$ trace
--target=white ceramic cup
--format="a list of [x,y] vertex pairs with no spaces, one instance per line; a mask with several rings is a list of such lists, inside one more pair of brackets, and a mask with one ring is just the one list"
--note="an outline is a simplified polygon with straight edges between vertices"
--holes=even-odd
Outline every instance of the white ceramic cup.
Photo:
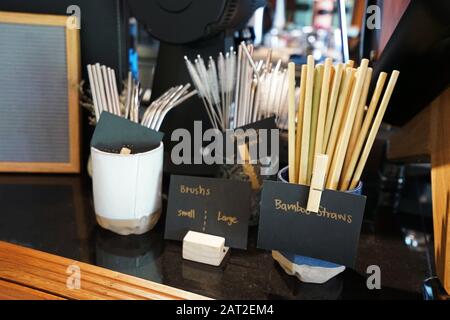
[[126,155],[104,152],[91,146],[93,177],[93,190],[94,204],[97,221],[102,227],[122,235],[135,234],[142,234],[152,229],[157,222],[161,213],[161,204],[163,165],[163,142],[158,147],[148,152]]

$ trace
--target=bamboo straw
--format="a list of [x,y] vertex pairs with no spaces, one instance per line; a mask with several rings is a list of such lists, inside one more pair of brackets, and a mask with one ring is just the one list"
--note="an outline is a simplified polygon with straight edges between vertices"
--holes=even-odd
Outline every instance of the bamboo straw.
[[335,114],[337,102],[339,97],[339,92],[341,85],[343,77],[344,71],[344,64],[338,64],[335,71],[329,102],[327,113],[325,128],[324,133],[324,141],[322,151],[322,153],[326,153],[327,148],[330,135],[331,129]]
[[[330,162],[332,162],[333,156],[335,150],[339,132],[343,118],[344,118],[344,112],[346,108],[346,105],[352,85],[353,80],[355,72],[355,69],[348,67],[346,70],[344,80],[342,84],[342,89],[340,90],[339,99],[334,119],[332,123],[330,136],[328,144],[326,153],[330,159],[328,167],[331,166]],[[326,171],[329,172],[329,170]]]
[[315,145],[315,153],[322,153],[322,150],[324,142],[324,133],[326,118],[328,101],[330,90],[330,82],[332,66],[332,59],[328,58],[325,62],[323,80],[321,88],[321,92],[318,117],[317,126]]
[[312,56],[308,56],[307,61],[307,77],[305,93],[305,101],[303,122],[302,135],[302,141],[301,148],[299,174],[299,184],[307,185],[307,173],[308,163],[309,155],[308,157],[310,139],[311,119],[312,104],[314,84],[314,74],[315,70],[314,65],[314,60]]
[[319,109],[321,89],[324,72],[324,65],[316,65],[314,84],[313,97],[312,112],[311,121],[310,140],[309,147],[307,175],[307,185],[309,185],[311,180],[314,159],[315,149],[315,145],[317,128],[317,124]]
[[295,140],[296,136],[295,129],[295,64],[291,62],[288,65],[288,80],[289,84],[288,95],[289,96],[288,105],[289,110],[288,115],[288,121],[289,157],[289,181],[293,184],[296,180],[295,175],[295,158],[296,160],[295,151],[295,147],[296,145]]
[[[329,93],[331,94],[332,85],[334,80],[336,69],[335,71],[335,67],[332,63],[330,73],[330,80],[328,86],[329,84],[329,91],[330,91]],[[327,101],[327,113],[328,111],[328,102],[330,101]]]
[[340,137],[341,141],[338,145],[336,152],[333,157],[333,162],[330,173],[327,186],[328,188],[333,190],[337,189],[347,148],[354,120],[359,102],[367,71],[369,62],[366,58],[361,61],[361,65],[359,69],[354,90],[351,101],[349,107],[347,117]]
[[299,102],[298,104],[297,119],[296,142],[296,153],[295,168],[296,184],[299,180],[300,162],[300,154],[302,138],[303,120],[305,101],[306,84],[307,76],[307,66],[302,64],[301,73]]
[[356,188],[360,180],[362,172],[366,163],[377,134],[383,118],[391,97],[399,76],[399,71],[394,70],[391,76],[375,119],[371,129],[366,143],[357,167],[353,176],[352,181],[350,185],[350,189]]
[[349,164],[344,173],[341,186],[341,191],[346,191],[349,187],[354,170],[360,155],[370,127],[374,115],[385,84],[387,77],[387,73],[381,72],[379,76],[370,104],[370,105],[357,141]]
[[252,190],[259,190],[261,186],[260,182],[259,181],[258,176],[255,170],[255,166],[251,164],[251,159],[249,151],[248,145],[244,143],[238,145],[238,150],[243,163],[243,169],[245,173],[249,178],[251,185]]
[[329,163],[327,174],[327,180],[328,182],[330,171],[331,173],[332,167],[336,165],[335,158],[336,154],[339,147],[342,142],[342,134],[345,126],[346,118],[347,120],[349,106],[355,87],[357,75],[357,69],[353,68],[354,73],[351,80],[350,89],[345,100],[342,110],[341,118],[337,127],[335,139],[333,140],[334,146],[331,155],[331,159]]
[[358,74],[359,67],[358,69],[353,68],[355,71],[351,84],[349,93],[348,94],[346,101],[344,105],[344,116],[342,120],[343,121],[341,126],[340,129],[344,128],[343,127],[344,122],[348,113],[349,108],[352,97],[355,90],[356,81]]
[[362,126],[364,118],[364,112],[367,105],[368,94],[369,92],[370,86],[372,79],[373,69],[369,67],[366,73],[366,77],[360,99],[359,105],[357,110],[357,114],[355,118],[355,123],[357,124],[356,128],[357,128],[359,133]]
[[364,115],[364,110],[366,105],[368,93],[370,88],[371,81],[373,69],[372,68],[368,68],[362,92],[357,110],[353,127],[344,163],[344,173],[348,166],[354,150],[358,136],[359,136],[363,121]]

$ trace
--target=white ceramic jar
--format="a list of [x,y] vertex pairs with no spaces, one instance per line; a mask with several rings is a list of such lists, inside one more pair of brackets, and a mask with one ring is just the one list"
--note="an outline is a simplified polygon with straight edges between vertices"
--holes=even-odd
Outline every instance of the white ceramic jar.
[[163,143],[161,142],[158,148],[142,153],[125,155],[105,152],[91,146],[93,190],[94,204],[97,221],[102,227],[122,235],[137,234],[142,234],[152,229],[159,219],[161,212],[162,177],[163,173]]

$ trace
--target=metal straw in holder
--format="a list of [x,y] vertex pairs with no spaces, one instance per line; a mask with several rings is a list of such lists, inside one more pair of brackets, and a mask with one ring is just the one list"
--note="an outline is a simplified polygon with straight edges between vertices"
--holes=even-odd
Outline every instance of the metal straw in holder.
[[146,152],[134,154],[124,154],[104,152],[93,147],[91,149],[93,172],[93,189],[95,212],[98,223],[103,227],[121,235],[142,234],[152,229],[159,219],[161,212],[161,204],[163,165],[163,142],[158,147]]

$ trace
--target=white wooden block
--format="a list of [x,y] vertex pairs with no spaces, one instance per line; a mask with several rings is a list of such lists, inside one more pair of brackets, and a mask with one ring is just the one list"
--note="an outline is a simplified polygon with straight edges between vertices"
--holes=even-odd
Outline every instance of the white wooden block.
[[182,255],[183,259],[194,261],[215,266],[219,266],[229,249],[228,247],[225,247],[225,238],[208,234],[191,231],[189,231],[186,235],[183,240],[183,246]]

